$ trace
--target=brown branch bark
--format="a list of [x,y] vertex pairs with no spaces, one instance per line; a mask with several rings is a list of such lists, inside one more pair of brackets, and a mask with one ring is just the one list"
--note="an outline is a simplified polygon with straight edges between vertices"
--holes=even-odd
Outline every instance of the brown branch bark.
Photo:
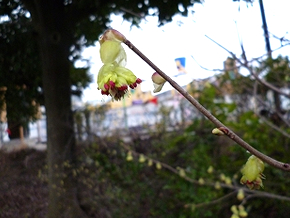
[[[288,163],[284,163],[276,160],[262,153],[250,145],[241,138],[226,126],[214,116],[205,108],[194,98],[185,90],[180,86],[172,79],[168,76],[162,71],[154,64],[140,51],[128,40],[127,39],[123,42],[142,59],[157,72],[161,76],[167,81],[182,95],[195,107],[206,117],[217,127],[223,129],[227,136],[238,144],[252,154],[259,158],[263,161],[276,168],[286,171],[290,172],[290,164]],[[231,52],[230,53],[235,57]],[[286,93],[283,94],[286,95]]]

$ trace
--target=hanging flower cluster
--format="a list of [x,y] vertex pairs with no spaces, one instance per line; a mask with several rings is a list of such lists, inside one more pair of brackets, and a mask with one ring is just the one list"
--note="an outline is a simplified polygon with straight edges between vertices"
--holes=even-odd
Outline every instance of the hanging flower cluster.
[[247,185],[248,188],[253,189],[259,189],[261,186],[263,189],[263,184],[262,179],[265,179],[265,176],[263,175],[264,167],[264,162],[255,156],[253,155],[249,157],[246,163],[241,170],[242,175],[243,175],[240,181],[241,183]]
[[121,43],[125,41],[126,39],[122,34],[115,30],[109,29],[101,36],[99,40],[100,46],[100,54],[101,60],[104,64],[99,71],[97,81],[98,87],[103,95],[110,95],[113,100],[119,100],[123,98],[128,91],[128,86],[132,89],[136,88],[138,84],[139,84],[143,81],[136,77],[133,72],[123,66],[127,65],[126,64],[126,54],[124,49],[121,44]]

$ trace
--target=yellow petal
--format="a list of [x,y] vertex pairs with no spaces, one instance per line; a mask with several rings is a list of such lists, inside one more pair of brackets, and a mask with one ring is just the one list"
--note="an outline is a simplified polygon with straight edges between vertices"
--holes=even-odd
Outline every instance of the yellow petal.
[[112,41],[108,40],[103,43],[100,48],[100,53],[101,61],[105,64],[109,63],[113,63],[118,57],[118,56],[121,52],[122,48],[123,49],[120,42]]

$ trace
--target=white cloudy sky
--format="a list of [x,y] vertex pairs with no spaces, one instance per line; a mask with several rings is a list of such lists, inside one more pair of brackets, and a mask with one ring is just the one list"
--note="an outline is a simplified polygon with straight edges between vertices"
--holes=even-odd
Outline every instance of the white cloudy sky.
[[[173,22],[169,23],[162,27],[158,27],[157,17],[146,17],[146,20],[141,23],[140,28],[132,27],[130,23],[123,21],[121,17],[112,15],[112,20],[111,27],[119,31],[150,59],[155,64],[163,71],[170,76],[174,76],[177,72],[174,59],[180,57],[186,57],[186,68],[189,73],[185,76],[181,76],[175,79],[181,85],[185,85],[193,79],[204,78],[214,75],[216,72],[204,70],[199,65],[209,69],[222,69],[224,60],[230,55],[227,52],[205,37],[205,34],[226,48],[234,53],[239,57],[241,53],[239,41],[241,39],[244,45],[248,59],[261,56],[265,53],[265,44],[262,26],[262,22],[259,4],[256,0],[252,6],[242,2],[234,2],[231,0],[207,0],[201,5],[196,4],[193,8],[195,12],[187,17],[175,16]],[[290,0],[264,0],[264,5],[269,32],[279,37],[285,37],[290,39],[289,33],[290,27],[290,15],[289,11],[290,5]],[[83,54],[84,58],[90,59],[91,65],[91,73],[94,77],[94,82],[84,92],[83,101],[94,104],[99,103],[105,100],[97,88],[96,80],[98,71],[102,65],[99,59],[99,46],[96,42],[96,46],[85,49]],[[154,71],[134,53],[124,45],[127,55],[127,67],[135,73],[137,77],[146,81],[142,83],[142,91],[153,90],[153,86],[150,80],[151,76]],[[287,46],[273,53],[274,57],[280,54],[285,55],[290,55],[290,47]],[[271,37],[271,48],[274,49],[280,47],[280,41]],[[164,88],[167,90],[171,88],[168,83]],[[198,64],[190,57],[194,57]]]

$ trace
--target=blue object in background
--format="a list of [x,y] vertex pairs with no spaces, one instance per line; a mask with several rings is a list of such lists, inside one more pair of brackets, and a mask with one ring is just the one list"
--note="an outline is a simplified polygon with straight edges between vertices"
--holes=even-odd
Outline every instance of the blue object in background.
[[178,72],[178,74],[176,75],[173,76],[176,77],[180,75],[186,74],[185,66],[186,60],[186,58],[184,57],[179,57],[181,58],[176,58],[175,61]]

